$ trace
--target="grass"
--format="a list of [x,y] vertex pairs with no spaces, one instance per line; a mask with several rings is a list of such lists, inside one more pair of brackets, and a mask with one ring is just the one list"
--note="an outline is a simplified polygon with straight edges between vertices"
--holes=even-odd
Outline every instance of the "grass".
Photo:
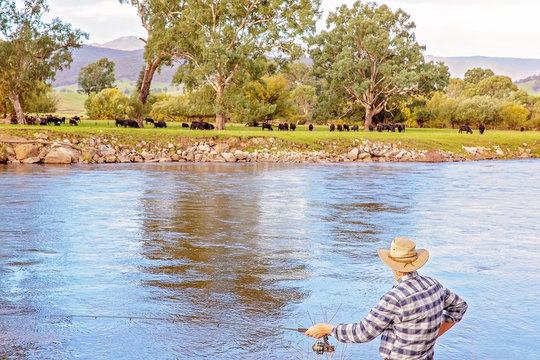
[[88,96],[84,94],[74,93],[57,93],[54,95],[58,96],[59,100],[57,112],[59,113],[72,115],[75,114],[85,114],[84,102]]
[[241,124],[227,124],[227,131],[208,131],[192,130],[181,127],[181,123],[175,122],[168,122],[168,129],[156,129],[149,126],[143,129],[116,128],[114,120],[83,120],[79,126],[75,127],[67,125],[55,126],[28,126],[1,124],[0,132],[30,136],[37,131],[49,133],[53,137],[73,136],[80,138],[92,136],[114,137],[126,145],[135,144],[143,140],[162,144],[194,138],[198,139],[202,138],[223,141],[231,138],[235,138],[242,143],[251,138],[271,138],[283,140],[274,142],[271,146],[280,149],[294,148],[298,150],[303,149],[315,150],[346,151],[354,145],[355,141],[367,139],[371,141],[394,144],[401,148],[450,151],[459,154],[466,154],[462,146],[492,148],[499,145],[504,152],[515,151],[526,143],[531,150],[533,156],[540,157],[540,132],[532,131],[521,132],[517,131],[488,130],[481,136],[476,130],[474,134],[458,134],[458,129],[407,129],[405,133],[375,132],[329,132],[328,126],[315,126],[314,132],[309,132],[307,126],[298,126],[295,132],[264,131],[260,128],[245,127]]

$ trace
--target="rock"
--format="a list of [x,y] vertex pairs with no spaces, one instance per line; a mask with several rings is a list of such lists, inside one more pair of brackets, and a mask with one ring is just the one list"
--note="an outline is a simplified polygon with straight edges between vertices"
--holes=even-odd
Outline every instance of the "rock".
[[152,160],[154,159],[154,155],[146,151],[143,151],[141,154],[142,158],[146,161]]
[[364,160],[365,159],[370,158],[371,160],[371,156],[369,152],[363,152],[358,155],[358,159]]
[[203,155],[199,153],[197,154],[195,154],[194,159],[195,162],[201,162],[203,159]]
[[229,151],[230,148],[228,144],[223,144],[219,143],[214,146],[214,150],[219,154],[225,153]]
[[127,156],[122,155],[117,157],[117,162],[120,163],[130,163],[131,161],[129,157]]
[[33,157],[37,157],[39,153],[39,146],[35,144],[18,144],[20,145],[16,145],[14,149],[15,155],[18,160],[22,160]]
[[161,157],[160,159],[159,157],[159,162],[170,162],[173,160],[169,157]]
[[22,163],[28,164],[32,164],[41,162],[41,158],[39,157],[30,157],[23,160],[22,159]]
[[176,162],[180,160],[180,156],[179,155],[175,153],[175,155],[174,153],[171,157],[172,161],[175,161]]
[[100,156],[105,157],[115,155],[116,153],[115,149],[111,148],[110,146],[104,145],[100,145],[99,148],[99,152]]
[[236,162],[237,160],[237,159],[233,154],[226,152],[222,152],[221,155],[225,160],[227,162]]
[[240,150],[236,150],[234,154],[235,158],[239,160],[246,160],[248,158],[249,154],[248,152],[244,152]]
[[47,155],[46,155],[43,161],[43,163],[48,164],[69,164],[73,161],[72,160],[71,152],[67,151],[66,150],[66,149],[62,147],[51,150]]
[[104,157],[105,164],[106,163],[115,163],[117,159],[116,155],[108,155]]
[[359,153],[359,149],[355,147],[350,151],[349,151],[348,155],[348,159],[352,161],[356,160],[358,157]]
[[11,146],[7,146],[5,151],[6,151],[7,154],[13,157],[17,156],[16,155],[15,151],[14,150]]
[[478,151],[478,148],[476,147],[468,147],[462,146],[463,149],[469,153],[474,156],[477,155]]

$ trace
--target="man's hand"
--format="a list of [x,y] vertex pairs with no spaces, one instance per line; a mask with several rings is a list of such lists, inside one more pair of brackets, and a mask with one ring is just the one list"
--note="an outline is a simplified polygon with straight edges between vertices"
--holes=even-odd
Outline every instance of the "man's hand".
[[326,335],[330,335],[332,331],[335,326],[330,324],[323,323],[319,323],[310,327],[305,333],[305,335],[318,339]]

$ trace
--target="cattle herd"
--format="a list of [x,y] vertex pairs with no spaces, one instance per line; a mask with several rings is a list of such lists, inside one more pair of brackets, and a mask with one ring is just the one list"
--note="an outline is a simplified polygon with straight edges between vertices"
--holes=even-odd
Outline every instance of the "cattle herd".
[[[66,118],[49,115],[41,117],[35,117],[31,116],[26,117],[27,125],[52,125],[59,126],[66,123]],[[406,128],[405,124],[395,124],[377,123],[379,124],[369,126],[369,131],[377,130],[379,132],[387,131],[392,132],[404,132]],[[191,121],[191,125],[185,122],[181,124],[182,128],[189,128],[192,130],[211,130],[215,129],[214,125],[205,121]],[[346,124],[329,124],[329,132],[338,131],[359,131],[359,126],[356,124],[352,125]],[[115,119],[115,126],[127,128],[140,128],[139,124],[136,120],[128,119]],[[265,130],[273,131],[273,126],[269,121],[261,122],[254,121],[246,124],[246,126],[257,127],[261,127],[263,131]],[[297,124],[284,122],[277,125],[278,131],[296,131]],[[144,121],[147,124],[153,124],[155,128],[167,128],[166,122],[162,120],[156,121],[151,118],[145,118]],[[459,125],[459,134],[464,133],[473,134],[473,131],[469,125]],[[74,126],[78,126],[81,120],[80,116],[73,116],[69,121],[69,125]],[[478,128],[479,134],[483,134],[486,129],[485,124],[480,124]],[[308,126],[309,131],[314,131],[314,126],[311,122]],[[17,124],[17,119],[13,116],[10,124]],[[521,126],[520,131],[526,130]]]

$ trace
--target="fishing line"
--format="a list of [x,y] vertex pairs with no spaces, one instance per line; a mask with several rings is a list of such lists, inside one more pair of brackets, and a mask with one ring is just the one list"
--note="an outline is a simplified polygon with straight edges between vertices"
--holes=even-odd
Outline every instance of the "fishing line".
[[[91,315],[69,314],[54,314],[50,315],[41,315],[41,317],[58,318],[70,318],[93,319],[114,319],[137,320],[167,321],[170,322],[181,322],[210,323],[220,325],[227,325],[247,327],[254,327],[293,331],[303,333],[307,332],[307,328],[294,328],[268,325],[256,323],[242,323],[208,319],[204,319],[186,315],[176,315],[177,318],[150,317],[138,316],[101,315]],[[0,314],[0,316],[21,316],[16,314]]]

